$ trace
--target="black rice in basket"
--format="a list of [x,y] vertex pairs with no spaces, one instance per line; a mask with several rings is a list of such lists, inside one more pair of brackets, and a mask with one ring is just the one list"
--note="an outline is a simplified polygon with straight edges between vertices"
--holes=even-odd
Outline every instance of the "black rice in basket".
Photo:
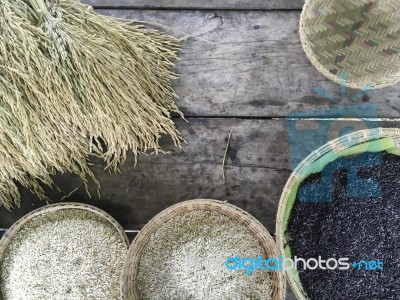
[[[364,263],[352,266],[348,270],[328,269],[304,270],[300,263],[299,272],[302,285],[309,298],[313,300],[386,299],[400,299],[400,157],[386,152],[380,153],[366,153],[356,156],[339,158],[325,167],[324,171],[309,176],[301,185],[290,217],[287,235],[292,253],[292,257],[308,258],[349,258],[350,265],[355,262],[377,260],[382,262],[382,269],[366,270]],[[323,184],[328,187],[321,190]]]

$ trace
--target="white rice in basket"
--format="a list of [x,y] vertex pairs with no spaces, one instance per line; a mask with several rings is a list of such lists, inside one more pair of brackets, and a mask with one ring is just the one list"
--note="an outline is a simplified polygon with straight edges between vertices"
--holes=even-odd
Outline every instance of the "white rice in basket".
[[138,271],[137,283],[141,300],[197,300],[246,299],[268,300],[272,299],[272,283],[270,271],[257,270],[252,275],[246,275],[244,271],[234,270],[228,270],[225,264],[227,258],[236,256],[254,258],[261,255],[264,259],[268,256],[259,242],[249,229],[235,220],[216,212],[201,210],[196,210],[178,215],[161,225],[151,237],[142,254]]
[[47,213],[36,217],[26,223],[17,234],[6,251],[1,267],[1,300],[117,300],[120,296],[120,277],[127,250],[127,245],[114,226],[94,213],[79,209],[64,209]]

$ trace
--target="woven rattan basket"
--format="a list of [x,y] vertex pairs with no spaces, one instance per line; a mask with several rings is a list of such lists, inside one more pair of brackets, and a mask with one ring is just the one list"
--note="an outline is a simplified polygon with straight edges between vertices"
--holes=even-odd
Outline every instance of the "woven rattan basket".
[[[301,162],[297,168],[292,173],[285,186],[281,196],[277,215],[276,228],[276,237],[278,246],[280,253],[283,257],[289,257],[288,252],[286,252],[288,244],[285,235],[289,216],[294,203],[293,197],[297,194],[298,187],[302,180],[306,178],[310,173],[311,166],[316,164],[321,169],[325,166],[318,163],[320,158],[327,158],[331,161],[341,156],[353,155],[369,151],[372,152],[377,152],[385,150],[395,154],[400,155],[400,129],[374,128],[376,129],[362,130],[346,135],[331,141],[317,149]],[[297,299],[302,300],[308,299],[300,281],[300,278],[288,271],[286,275],[290,286]],[[297,237],[290,237],[295,239]]]
[[[121,240],[125,241],[127,249],[129,246],[129,240],[120,224],[115,221],[110,215],[99,209],[95,207],[89,205],[78,203],[74,203],[71,202],[67,203],[62,203],[50,205],[40,208],[26,215],[19,220],[10,227],[4,234],[0,241],[0,266],[3,261],[6,251],[13,239],[16,235],[21,230],[23,226],[36,217],[41,216],[57,211],[62,210],[77,209],[87,211],[95,214],[95,215],[111,224],[116,230],[120,236]],[[4,299],[0,292],[0,300]]]
[[400,81],[400,0],[307,0],[304,6],[300,22],[300,34],[303,47],[312,64],[325,76],[331,80],[345,85],[349,87],[361,89],[368,86],[372,88],[381,88],[395,84]]
[[[139,293],[136,280],[141,254],[144,248],[149,240],[151,235],[158,229],[161,224],[180,214],[195,210],[205,210],[214,211],[225,215],[245,225],[254,235],[258,239],[268,255],[271,257],[278,257],[278,251],[275,242],[268,232],[256,219],[246,212],[230,204],[214,200],[205,200],[204,199],[187,201],[177,204],[166,209],[156,216],[142,229],[133,242],[130,248],[124,267],[122,289],[122,300],[139,300]],[[272,299],[277,300],[281,300],[285,298],[285,291],[286,287],[283,273],[278,271],[272,272],[273,288],[273,295]]]

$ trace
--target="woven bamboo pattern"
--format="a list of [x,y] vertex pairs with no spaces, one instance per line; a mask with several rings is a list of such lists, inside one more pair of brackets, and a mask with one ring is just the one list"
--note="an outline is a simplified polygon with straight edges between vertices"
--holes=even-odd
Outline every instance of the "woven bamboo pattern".
[[[52,213],[56,211],[62,210],[77,209],[87,211],[92,213],[103,219],[112,225],[116,229],[120,236],[121,240],[125,242],[128,249],[129,245],[129,240],[123,229],[119,223],[115,219],[105,212],[93,206],[88,205],[79,203],[70,202],[61,203],[45,206],[31,212],[23,217],[11,226],[4,234],[0,241],[0,266],[6,254],[8,248],[14,238],[18,233],[24,226],[26,224],[36,217],[41,216]],[[0,300],[4,299],[0,292]]]
[[[251,215],[235,206],[227,203],[215,200],[197,199],[179,203],[168,208],[157,215],[149,222],[147,223],[136,237],[130,247],[124,266],[122,277],[122,300],[139,300],[139,291],[137,285],[137,276],[139,264],[142,252],[149,240],[151,235],[165,222],[180,214],[196,210],[203,210],[214,211],[227,216],[239,222],[247,227],[261,243],[267,254],[271,257],[278,257],[279,253],[274,240],[262,224]],[[272,300],[281,300],[285,299],[286,289],[286,285],[283,272],[278,271],[271,272],[273,283],[273,291]]]
[[300,34],[303,47],[312,64],[327,78],[338,83],[342,83],[351,88],[361,89],[366,87],[381,88],[400,82],[400,1],[393,0],[307,0],[302,11],[300,25]]
[[[314,151],[300,163],[292,173],[287,182],[283,190],[280,200],[277,214],[276,227],[276,238],[278,247],[281,255],[285,256],[285,247],[287,246],[287,242],[285,238],[285,226],[284,221],[285,213],[288,207],[289,196],[295,185],[299,177],[306,172],[307,168],[313,163],[328,153],[332,151],[339,153],[343,151],[359,145],[389,137],[393,139],[396,149],[400,151],[400,129],[394,128],[376,128],[374,129],[368,129],[359,131],[346,135],[340,137],[327,143]],[[292,290],[296,297],[296,299],[303,300],[309,299],[300,283],[295,280],[290,272],[286,272],[286,277]]]
[[0,260],[1,262],[5,250],[11,242],[13,238],[26,223],[38,216],[47,214],[59,210],[76,209],[88,211],[95,214],[101,218],[105,220],[115,227],[121,238],[129,247],[129,240],[123,228],[115,219],[105,212],[96,207],[89,205],[81,203],[69,202],[64,202],[45,206],[35,210],[28,214],[23,217],[13,224],[4,234],[0,242]]

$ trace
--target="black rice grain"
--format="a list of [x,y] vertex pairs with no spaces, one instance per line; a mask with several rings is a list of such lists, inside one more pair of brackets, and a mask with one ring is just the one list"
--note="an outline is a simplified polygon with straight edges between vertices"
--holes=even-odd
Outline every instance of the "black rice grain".
[[[383,270],[358,270],[352,267],[347,270],[307,270],[299,269],[302,285],[309,298],[313,300],[386,299],[400,299],[400,157],[383,151],[382,153],[366,153],[356,156],[338,159],[326,166],[330,171],[331,176],[327,176],[324,172],[311,175],[302,182],[289,221],[289,225],[287,234],[292,252],[292,257],[297,256],[305,259],[322,257],[322,259],[348,257],[350,264],[362,260],[379,260],[383,262]],[[321,184],[328,179],[332,194],[332,199],[326,190],[320,189]],[[306,202],[305,191],[311,195],[314,202]],[[359,195],[355,194],[357,182],[362,186]],[[352,172],[364,182],[358,181],[348,175]],[[353,190],[353,194],[349,194],[349,190]],[[352,170],[349,165],[353,166]]]

